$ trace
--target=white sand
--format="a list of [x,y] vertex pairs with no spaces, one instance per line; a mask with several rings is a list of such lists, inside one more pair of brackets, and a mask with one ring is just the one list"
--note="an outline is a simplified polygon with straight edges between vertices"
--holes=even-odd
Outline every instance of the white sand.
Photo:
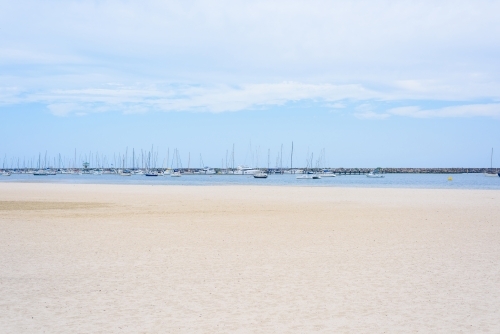
[[75,185],[0,183],[0,333],[169,332],[173,333],[194,332],[295,332],[356,333],[401,332],[448,333],[457,332],[500,333],[500,191],[401,189],[372,189],[307,187]]

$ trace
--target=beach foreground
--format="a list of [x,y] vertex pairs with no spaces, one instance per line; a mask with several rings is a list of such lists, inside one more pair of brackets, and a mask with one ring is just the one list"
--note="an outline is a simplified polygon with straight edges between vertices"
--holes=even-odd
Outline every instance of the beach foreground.
[[65,332],[329,332],[500,332],[500,191],[484,190],[381,189],[306,187],[228,186],[161,186],[0,183],[0,333]]

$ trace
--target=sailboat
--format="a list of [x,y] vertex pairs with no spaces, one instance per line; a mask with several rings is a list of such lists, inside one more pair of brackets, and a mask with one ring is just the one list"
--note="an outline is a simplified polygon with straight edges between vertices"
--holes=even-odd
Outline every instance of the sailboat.
[[176,169],[177,170],[175,170],[169,175],[172,177],[181,177],[181,175],[180,171]]
[[121,176],[131,176],[132,174],[130,170],[126,169],[122,170],[119,170],[118,174]]
[[490,170],[484,173],[485,176],[491,177],[495,177],[500,176],[500,173],[494,172],[492,166],[493,151],[493,147],[491,151],[490,164]]
[[[321,176],[316,173],[313,171],[308,171],[309,166],[309,162],[307,159],[307,165],[306,167],[305,174],[297,176],[296,179],[321,179]],[[311,157],[310,164],[312,170],[312,165],[313,157],[311,153]]]

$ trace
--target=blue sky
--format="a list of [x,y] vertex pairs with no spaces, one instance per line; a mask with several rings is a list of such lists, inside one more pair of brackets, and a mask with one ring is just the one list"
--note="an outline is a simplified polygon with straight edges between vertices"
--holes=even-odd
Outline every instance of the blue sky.
[[53,158],[60,153],[68,162],[77,148],[78,158],[97,153],[110,157],[124,151],[158,149],[159,165],[177,148],[185,167],[190,154],[192,165],[199,166],[201,156],[205,165],[219,166],[235,144],[235,163],[267,166],[268,153],[273,167],[283,144],[284,160],[289,166],[290,142],[294,142],[294,165],[304,165],[308,156],[335,167],[413,166],[418,167],[489,167],[492,146],[498,151],[496,166],[500,166],[500,26],[498,17],[500,2],[494,1],[255,1],[68,1],[1,1],[0,23],[0,155],[8,163],[47,154]]

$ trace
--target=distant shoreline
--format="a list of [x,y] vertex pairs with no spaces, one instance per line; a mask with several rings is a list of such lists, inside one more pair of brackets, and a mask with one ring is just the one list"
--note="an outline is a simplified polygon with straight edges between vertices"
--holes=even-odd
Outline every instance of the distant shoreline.
[[[500,168],[467,168],[463,167],[437,168],[408,168],[378,167],[379,172],[385,174],[464,174],[485,173],[489,172],[500,173]],[[266,171],[272,174],[291,174],[302,173],[306,171],[335,173],[340,175],[367,174],[374,170],[374,168],[337,168],[327,167],[315,168],[299,167],[291,169],[286,167],[282,168],[275,168],[255,167],[255,169]],[[115,172],[122,169],[128,169],[134,171],[141,171],[145,172],[151,170],[161,172],[169,170],[177,170],[183,173],[195,173],[198,175],[204,175],[202,168],[153,168],[149,169],[145,168],[104,168],[100,167],[78,168],[53,168],[49,167],[45,169],[54,171],[58,173],[69,171],[76,172],[92,172],[98,170],[106,172]],[[0,172],[25,173],[30,174],[40,169],[38,168],[0,168]],[[213,168],[215,173],[206,175],[225,175],[230,174],[233,169]]]

